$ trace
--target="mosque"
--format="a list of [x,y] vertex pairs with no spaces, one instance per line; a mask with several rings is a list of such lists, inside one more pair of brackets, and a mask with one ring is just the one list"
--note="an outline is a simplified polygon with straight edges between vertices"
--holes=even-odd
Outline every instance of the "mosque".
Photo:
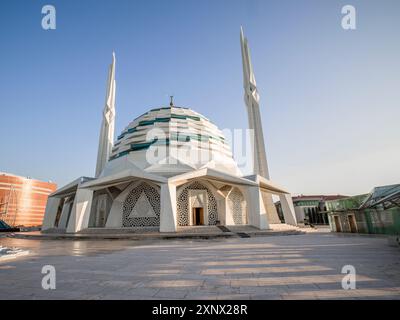
[[259,105],[259,96],[250,57],[247,39],[241,30],[240,36],[243,67],[245,104],[247,108],[249,129],[253,131],[252,148],[253,174],[247,176],[243,175],[234,159],[229,145],[220,129],[204,116],[191,109],[175,106],[172,99],[169,106],[153,109],[131,121],[118,137],[114,141],[115,101],[116,84],[115,79],[115,54],[109,69],[107,92],[100,135],[95,178],[80,177],[49,195],[42,227],[43,231],[56,230],[69,233],[85,232],[86,229],[129,229],[133,232],[148,229],[163,232],[176,232],[180,227],[220,225],[224,226],[241,225],[249,225],[261,229],[268,229],[270,224],[280,223],[273,200],[272,195],[279,196],[282,210],[286,224],[297,225],[294,209],[290,193],[270,180],[269,175]]

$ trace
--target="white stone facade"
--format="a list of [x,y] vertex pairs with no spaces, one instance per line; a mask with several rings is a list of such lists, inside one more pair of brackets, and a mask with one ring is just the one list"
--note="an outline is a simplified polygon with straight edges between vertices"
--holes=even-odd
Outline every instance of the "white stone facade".
[[268,229],[270,223],[280,223],[272,199],[272,194],[280,196],[286,223],[297,225],[290,193],[269,180],[256,87],[249,56],[247,42],[241,35],[245,82],[245,98],[249,114],[249,124],[251,129],[255,130],[256,139],[253,150],[254,168],[254,176],[243,176],[232,156],[232,152],[220,129],[207,118],[191,109],[174,106],[155,108],[133,120],[118,137],[110,151],[110,139],[114,136],[115,68],[115,56],[110,69],[106,103],[100,137],[98,160],[95,178],[79,178],[49,196],[42,230],[57,228],[72,234],[88,228],[143,228],[157,229],[161,232],[175,232],[179,226],[210,225],[251,225],[261,229]]
[[[164,181],[152,181],[148,177],[128,176],[122,181],[117,177],[107,177],[108,182],[104,183],[95,179],[75,185],[75,194],[72,201],[70,194],[61,189],[50,197],[46,214],[46,222],[43,226],[43,230],[54,228],[64,229],[68,232],[74,233],[89,228],[130,228],[134,229],[143,228],[157,229],[161,232],[175,232],[179,226],[210,225],[252,225],[261,229],[268,229],[269,225],[267,207],[263,200],[263,194],[272,194],[281,195],[281,200],[286,197],[286,191],[278,187],[271,182],[263,179],[262,184],[247,177],[236,177],[210,169],[201,169],[165,179]],[[283,207],[285,218],[291,217],[291,211],[289,207]],[[294,220],[288,219],[287,223],[296,224]],[[100,196],[95,196],[97,192],[101,192]],[[260,175],[254,177],[261,179]]]

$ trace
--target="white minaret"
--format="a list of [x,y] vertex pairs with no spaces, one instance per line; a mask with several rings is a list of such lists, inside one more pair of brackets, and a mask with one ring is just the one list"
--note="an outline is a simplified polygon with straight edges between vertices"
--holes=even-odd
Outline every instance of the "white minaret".
[[99,140],[99,144],[97,161],[96,170],[95,176],[98,177],[101,173],[110,156],[114,141],[115,108],[115,92],[116,88],[115,73],[115,53],[113,52],[112,62],[109,69],[106,98],[105,105],[103,112],[103,116]]
[[247,40],[244,36],[242,26],[241,29],[241,46],[243,67],[244,87],[245,92],[244,97],[248,115],[249,129],[254,130],[253,153],[253,169],[254,173],[269,179],[269,174],[267,161],[264,140],[259,104],[260,99],[257,88],[254,74],[251,62],[250,53]]
[[[241,26],[241,32],[240,36],[243,67],[244,93],[245,104],[246,104],[248,116],[249,129],[253,131],[254,135],[253,142],[253,173],[265,178],[270,179],[265,148],[264,138],[261,119],[259,103],[260,98],[258,92],[255,77],[253,70],[247,38],[243,35],[243,29]],[[280,223],[275,206],[272,199],[272,195],[270,194],[263,193],[264,204],[267,210],[268,220],[269,223]]]

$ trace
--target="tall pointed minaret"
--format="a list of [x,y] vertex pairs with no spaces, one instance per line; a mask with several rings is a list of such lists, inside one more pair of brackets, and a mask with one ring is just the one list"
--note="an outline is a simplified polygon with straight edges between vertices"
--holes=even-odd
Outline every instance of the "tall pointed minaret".
[[115,73],[115,54],[113,51],[112,62],[109,69],[106,98],[105,105],[103,112],[103,116],[100,134],[97,160],[96,171],[95,176],[98,177],[101,173],[110,156],[114,141],[115,108],[115,92],[116,88]]
[[[250,52],[247,39],[244,35],[242,26],[241,29],[240,37],[241,41],[241,46],[243,69],[244,91],[245,91],[244,95],[245,103],[247,108],[249,128],[254,133],[253,144],[253,173],[265,178],[270,179],[266,154],[260,111],[259,102],[260,98],[258,92],[254,73],[251,61]],[[263,194],[263,199],[267,212],[269,223],[280,223],[280,221],[276,211],[275,205],[273,204],[272,195],[268,194]]]
[[253,167],[254,173],[269,179],[269,174],[267,161],[264,140],[259,104],[259,100],[260,100],[251,61],[247,38],[244,37],[242,26],[241,29],[241,45],[243,68],[244,88],[245,92],[244,97],[248,115],[249,129],[254,130],[253,161]]

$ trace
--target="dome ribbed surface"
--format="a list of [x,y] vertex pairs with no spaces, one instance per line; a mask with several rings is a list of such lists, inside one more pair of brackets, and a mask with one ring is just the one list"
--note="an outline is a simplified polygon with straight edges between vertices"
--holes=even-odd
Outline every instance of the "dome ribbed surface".
[[222,132],[208,119],[202,115],[190,109],[172,106],[174,107],[158,108],[152,109],[134,120],[126,127],[118,137],[114,145],[110,159],[113,160],[127,155],[139,151],[147,150],[152,146],[162,145],[168,148],[173,145],[178,148],[182,146],[191,147],[211,153],[211,158],[215,158],[215,156],[232,158],[232,154],[229,146],[226,142]]

